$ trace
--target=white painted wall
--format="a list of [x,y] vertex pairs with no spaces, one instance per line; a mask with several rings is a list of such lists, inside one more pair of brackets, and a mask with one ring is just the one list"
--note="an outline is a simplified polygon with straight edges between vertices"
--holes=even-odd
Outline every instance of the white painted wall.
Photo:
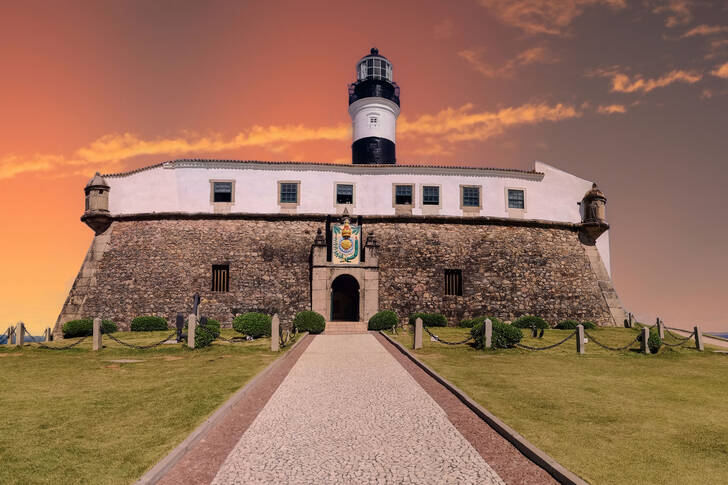
[[[400,112],[399,106],[395,103],[384,98],[376,97],[367,97],[356,101],[349,106],[349,112],[352,120],[353,134],[353,141],[368,137],[379,137],[395,142],[396,120]],[[371,126],[370,119],[373,115],[377,118],[377,122],[375,126]]]
[[[591,187],[590,182],[540,162],[535,162],[535,171],[544,175],[493,170],[462,169],[427,167],[301,164],[292,163],[270,164],[255,162],[178,161],[133,173],[104,176],[110,187],[109,209],[112,214],[128,214],[162,212],[212,213],[216,210],[210,196],[211,180],[235,180],[235,201],[230,207],[230,212],[255,213],[274,213],[283,212],[278,202],[278,181],[300,181],[300,202],[296,213],[336,214],[335,197],[335,183],[352,183],[355,187],[355,201],[349,212],[354,215],[394,215],[392,184],[414,184],[414,216],[423,214],[421,185],[440,185],[441,207],[433,213],[449,216],[463,216],[460,206],[460,185],[481,185],[481,216],[509,217],[506,201],[506,188],[525,188],[526,208],[520,218],[579,223],[581,219],[578,203]],[[599,238],[597,246],[606,267],[611,273],[608,231]],[[430,206],[426,212],[431,215],[434,209]]]

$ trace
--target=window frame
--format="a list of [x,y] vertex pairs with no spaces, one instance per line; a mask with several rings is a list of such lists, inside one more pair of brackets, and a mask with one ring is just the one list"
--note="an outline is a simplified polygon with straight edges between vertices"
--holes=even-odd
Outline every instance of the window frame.
[[[483,193],[482,185],[466,184],[460,184],[460,190],[459,205],[461,210],[465,212],[479,212],[482,210],[484,194]],[[469,189],[474,188],[478,190],[478,205],[464,205],[465,195],[465,190],[467,187]]]
[[[235,203],[235,179],[210,179],[210,203],[214,205],[231,205]],[[215,183],[231,183],[231,201],[215,201]]]
[[[519,187],[508,186],[504,188],[504,202],[505,210],[509,217],[522,218],[527,211],[528,203],[528,194],[526,188]],[[514,208],[510,207],[509,198],[509,191],[513,190],[516,191],[521,191],[523,194],[523,208]]]
[[[351,209],[356,207],[356,183],[349,181],[335,181],[334,183],[333,200],[334,206],[338,212],[342,212],[346,208]],[[352,203],[338,203],[338,185],[348,185],[352,186]]]
[[[401,207],[413,207],[415,199],[415,185],[411,183],[393,183],[393,205]],[[397,187],[410,187],[410,196],[409,194],[410,199],[409,203],[397,203]]]
[[[301,184],[300,180],[278,180],[277,183],[277,189],[276,196],[277,204],[283,209],[294,209],[300,205],[301,199]],[[283,184],[289,184],[296,185],[296,202],[282,202],[281,200],[282,190]]]

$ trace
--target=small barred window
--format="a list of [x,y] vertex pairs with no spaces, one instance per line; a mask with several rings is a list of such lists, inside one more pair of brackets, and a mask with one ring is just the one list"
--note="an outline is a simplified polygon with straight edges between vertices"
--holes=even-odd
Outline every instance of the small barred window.
[[212,281],[211,290],[214,292],[229,292],[229,265],[212,265]]
[[458,269],[446,269],[444,274],[445,278],[445,294],[447,295],[462,296],[462,270]]

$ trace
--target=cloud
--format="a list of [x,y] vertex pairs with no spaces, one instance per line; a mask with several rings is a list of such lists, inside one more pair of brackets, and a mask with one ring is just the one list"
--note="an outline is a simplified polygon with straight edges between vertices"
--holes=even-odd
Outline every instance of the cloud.
[[654,6],[651,12],[658,14],[663,14],[666,16],[665,21],[665,26],[671,28],[689,23],[693,19],[692,8],[693,4],[692,0],[661,0],[657,2],[653,2]]
[[599,114],[611,115],[612,114],[622,114],[626,113],[626,108],[624,105],[616,104],[609,105],[601,105],[596,109]]
[[631,93],[638,92],[647,93],[655,89],[665,87],[673,83],[679,82],[691,84],[699,82],[704,76],[696,71],[674,70],[657,78],[645,78],[639,75],[631,77],[614,68],[609,69],[592,71],[589,75],[611,78],[611,92]]
[[[127,163],[135,157],[144,156],[174,157],[187,155],[202,156],[249,147],[262,147],[274,153],[285,151],[297,143],[334,141],[341,142],[351,139],[350,125],[342,124],[313,128],[297,125],[271,126],[257,126],[228,138],[218,133],[201,136],[187,131],[175,137],[146,139],[138,135],[127,133],[105,135],[76,150],[71,157],[57,154],[39,154],[26,156],[15,154],[0,155],[0,179],[8,179],[21,174],[40,173],[59,175],[88,174],[97,170],[107,172],[127,169]],[[415,153],[424,154],[450,154],[457,143],[468,141],[483,141],[516,127],[580,117],[581,113],[569,104],[527,103],[522,105],[493,111],[476,111],[471,103],[457,108],[448,108],[433,114],[426,114],[410,119],[403,116],[399,119],[397,135],[403,138],[415,138],[420,142]]]
[[454,30],[454,23],[449,19],[443,19],[434,26],[434,35],[436,39],[446,39],[452,37]]
[[716,67],[711,73],[714,76],[725,79],[728,79],[728,62]]
[[516,55],[515,57],[508,60],[502,66],[496,67],[491,66],[482,60],[482,50],[467,49],[458,52],[458,56],[462,58],[474,69],[488,78],[508,77],[512,77],[518,68],[532,64],[546,64],[559,62],[558,57],[553,54],[548,47],[543,46],[528,49]]
[[594,6],[607,6],[613,9],[620,9],[626,7],[626,0],[480,0],[480,3],[502,22],[519,28],[528,33],[533,34],[566,35],[568,28],[574,19],[582,14],[586,8]]
[[701,24],[687,31],[681,35],[681,38],[686,38],[698,36],[708,36],[717,34],[725,32],[728,32],[728,26],[715,25],[711,25]]

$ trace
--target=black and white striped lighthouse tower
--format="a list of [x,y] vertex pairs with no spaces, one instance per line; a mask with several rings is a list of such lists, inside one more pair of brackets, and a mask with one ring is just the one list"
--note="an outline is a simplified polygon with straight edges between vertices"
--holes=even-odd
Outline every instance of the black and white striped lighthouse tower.
[[352,119],[353,131],[352,160],[354,164],[396,164],[395,137],[396,121],[400,112],[399,87],[393,82],[392,65],[384,56],[380,55],[377,48],[372,48],[369,55],[362,58],[357,65],[357,81],[349,86],[349,113]]

